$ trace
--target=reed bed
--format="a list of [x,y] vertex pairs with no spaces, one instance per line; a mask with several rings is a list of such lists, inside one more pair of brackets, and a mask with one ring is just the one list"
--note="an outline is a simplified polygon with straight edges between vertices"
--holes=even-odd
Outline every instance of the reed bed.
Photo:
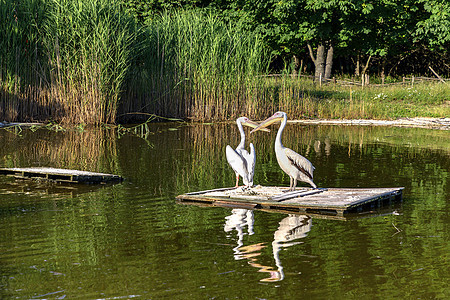
[[41,19],[45,11],[45,6],[40,3],[42,1],[22,1],[0,0],[0,110],[0,118],[7,120],[12,120],[21,119],[25,116],[21,112],[21,110],[28,112],[33,109],[32,103],[26,103],[26,94],[31,92],[33,94],[36,90],[31,91],[28,87],[31,83],[37,81],[37,73],[29,70],[37,70],[37,62],[42,52],[39,41],[39,32],[36,25],[39,19]]
[[115,121],[117,106],[134,49],[136,31],[133,19],[121,10],[119,1],[111,0],[28,0],[24,1],[0,0],[0,97],[0,118],[12,121],[19,120],[23,121],[34,120],[46,121],[51,119],[59,122],[93,124],[110,123]]
[[49,21],[43,26],[46,33],[44,43],[48,49],[50,70],[54,70],[50,75],[53,97],[60,100],[62,108],[71,119],[71,123],[85,123],[90,124],[114,122],[121,90],[129,65],[129,61],[133,52],[132,48],[135,36],[133,20],[121,10],[118,1],[100,0],[71,0],[61,1],[53,0],[53,9],[49,15]]
[[166,12],[146,23],[145,42],[141,59],[137,61],[140,65],[133,68],[135,70],[123,99],[122,113],[133,112],[149,112],[161,115],[189,119],[197,121],[222,120],[236,117],[253,109],[252,101],[260,79],[257,75],[266,70],[269,62],[269,56],[261,38],[257,34],[246,32],[239,23],[229,23],[211,12],[194,11],[186,11]]

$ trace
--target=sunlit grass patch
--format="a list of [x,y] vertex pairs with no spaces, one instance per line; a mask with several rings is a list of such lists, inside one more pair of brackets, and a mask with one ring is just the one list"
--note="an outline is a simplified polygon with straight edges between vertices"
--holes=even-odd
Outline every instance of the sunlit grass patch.
[[404,117],[444,117],[450,114],[449,107],[450,89],[448,85],[440,83],[417,83],[413,86],[407,85],[364,86],[344,86],[330,83],[320,85],[308,78],[293,78],[286,76],[285,78],[267,79],[266,85],[277,92],[275,105],[280,109],[285,111],[294,118],[320,118],[343,119],[392,119]]
[[402,85],[398,86],[372,87],[360,89],[354,93],[355,98],[366,103],[370,107],[370,111],[374,118],[388,118],[411,117],[444,117],[449,115],[448,99],[450,99],[450,88],[446,84],[436,83],[418,83],[413,86],[406,86]]

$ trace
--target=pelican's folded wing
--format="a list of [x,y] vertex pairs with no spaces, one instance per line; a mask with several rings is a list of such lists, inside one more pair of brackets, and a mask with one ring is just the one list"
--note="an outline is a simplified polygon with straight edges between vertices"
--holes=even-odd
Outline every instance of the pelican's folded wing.
[[247,173],[248,175],[246,163],[243,157],[236,152],[231,146],[227,145],[226,150],[226,154],[227,160],[230,165],[237,174],[244,178],[247,178]]
[[315,168],[314,167],[310,161],[301,155],[292,150],[288,148],[284,148],[285,153],[289,160],[291,160],[296,167],[303,173],[308,177],[311,179],[313,178],[313,172]]
[[256,155],[254,147],[252,143],[250,143],[250,153],[244,150],[242,153],[242,155],[246,162],[246,165],[249,176],[249,181],[253,181],[254,172],[256,157]]

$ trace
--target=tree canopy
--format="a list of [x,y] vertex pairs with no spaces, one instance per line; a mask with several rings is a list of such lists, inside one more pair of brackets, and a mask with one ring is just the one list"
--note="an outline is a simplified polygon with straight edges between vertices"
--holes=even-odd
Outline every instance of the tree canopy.
[[[354,61],[364,58],[366,62],[377,61],[383,72],[387,63],[391,69],[404,65],[397,73],[423,72],[429,67],[425,65],[433,61],[441,72],[450,73],[448,49],[450,45],[450,3],[445,0],[270,0],[263,1],[245,0],[153,0],[149,1],[139,0],[123,0],[124,4],[137,16],[143,19],[154,16],[163,10],[183,8],[205,8],[215,10],[225,18],[240,19],[249,30],[255,31],[263,36],[267,46],[275,56],[286,60],[294,56],[306,58],[310,53],[308,47],[315,50],[322,45],[327,48],[333,47],[335,56],[347,61]],[[413,61],[417,65],[416,55],[423,55],[427,62],[421,66],[409,67]]]

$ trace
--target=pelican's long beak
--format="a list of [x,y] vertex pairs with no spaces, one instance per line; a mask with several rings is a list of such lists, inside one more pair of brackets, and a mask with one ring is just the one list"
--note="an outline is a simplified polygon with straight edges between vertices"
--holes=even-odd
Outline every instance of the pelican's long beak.
[[[242,122],[242,125],[245,125],[249,127],[253,128],[252,132],[261,125],[253,121],[249,120],[246,122]],[[270,129],[264,128],[262,129],[260,129],[265,131],[267,132],[270,132]]]
[[270,117],[261,123],[255,128],[249,133],[251,133],[255,132],[259,130],[265,130],[266,128],[267,127],[276,122],[283,120],[284,119],[277,116],[275,116],[275,115]]

